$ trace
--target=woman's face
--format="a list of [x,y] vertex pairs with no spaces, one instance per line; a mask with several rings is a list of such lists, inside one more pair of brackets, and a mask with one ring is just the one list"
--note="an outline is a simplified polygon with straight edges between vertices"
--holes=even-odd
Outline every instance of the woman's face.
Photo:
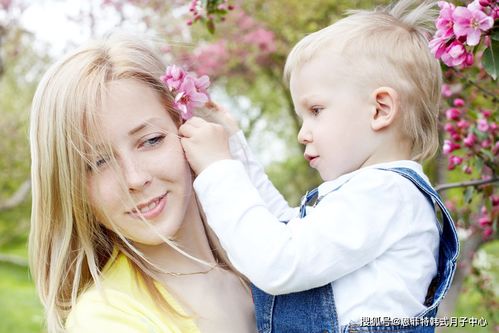
[[[103,102],[102,110],[98,116],[99,135],[91,137],[92,145],[97,152],[90,154],[94,167],[89,169],[89,181],[88,186],[91,204],[100,222],[110,229],[108,218],[114,222],[125,237],[139,243],[153,245],[161,243],[161,239],[142,219],[146,220],[164,237],[171,237],[178,231],[183,221],[188,204],[192,197],[192,178],[177,132],[177,127],[167,112],[156,91],[138,80],[126,79],[111,82],[108,86],[107,95]],[[117,169],[103,149],[99,151],[99,146],[110,144],[113,156],[117,163]],[[130,203],[130,196],[136,204]],[[97,137],[105,141],[100,143]]]

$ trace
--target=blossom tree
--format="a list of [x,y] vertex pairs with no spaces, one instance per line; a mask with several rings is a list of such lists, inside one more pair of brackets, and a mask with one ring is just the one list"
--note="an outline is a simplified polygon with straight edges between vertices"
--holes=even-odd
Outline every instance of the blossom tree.
[[430,44],[433,54],[444,63],[445,82],[442,91],[446,109],[441,120],[443,124],[443,142],[442,153],[447,160],[448,178],[458,180],[454,183],[439,185],[440,193],[448,190],[448,205],[452,208],[463,243],[459,266],[450,298],[455,299],[466,276],[471,275],[484,299],[484,308],[493,317],[498,309],[490,273],[474,265],[474,258],[481,245],[496,239],[499,215],[499,197],[497,189],[499,165],[498,118],[498,100],[497,77],[499,70],[499,29],[496,22],[499,17],[499,7],[496,0],[476,0],[464,6],[457,6],[451,2],[439,1],[440,13],[436,23],[437,30]]

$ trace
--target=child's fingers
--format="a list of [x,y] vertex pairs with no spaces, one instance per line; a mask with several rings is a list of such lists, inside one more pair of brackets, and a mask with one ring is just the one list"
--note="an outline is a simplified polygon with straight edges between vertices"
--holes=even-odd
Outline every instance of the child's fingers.
[[206,122],[202,119],[197,117],[192,117],[179,127],[179,131],[180,135],[186,137],[190,137],[194,134],[196,129],[198,129],[203,126]]

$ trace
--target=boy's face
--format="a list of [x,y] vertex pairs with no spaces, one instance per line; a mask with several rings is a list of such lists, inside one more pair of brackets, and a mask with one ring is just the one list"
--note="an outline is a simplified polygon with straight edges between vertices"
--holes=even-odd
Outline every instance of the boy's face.
[[367,89],[358,84],[349,72],[347,63],[342,57],[332,52],[325,52],[316,56],[299,68],[292,72],[290,83],[290,88],[295,110],[302,120],[302,125],[298,135],[298,141],[306,146],[304,155],[312,167],[318,170],[323,180],[328,181],[360,168],[372,154],[374,142],[373,132],[371,128],[370,116],[375,109],[375,104],[371,101]]

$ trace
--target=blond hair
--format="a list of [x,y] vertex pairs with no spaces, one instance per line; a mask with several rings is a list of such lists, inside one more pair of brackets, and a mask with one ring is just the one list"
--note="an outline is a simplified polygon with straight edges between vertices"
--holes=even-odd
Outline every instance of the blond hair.
[[[146,42],[132,36],[114,34],[100,41],[95,41],[65,57],[48,70],[39,84],[33,100],[30,123],[30,136],[32,167],[32,212],[29,245],[30,268],[46,313],[48,332],[59,332],[64,330],[65,321],[78,296],[91,285],[99,285],[101,271],[116,248],[127,256],[138,277],[143,279],[149,292],[159,306],[177,315],[172,307],[161,296],[153,282],[155,270],[136,248],[134,248],[116,228],[109,230],[99,223],[90,205],[87,189],[88,150],[92,148],[87,138],[90,132],[98,127],[98,113],[109,82],[124,79],[138,80],[156,91],[176,125],[181,124],[178,112],[173,109],[171,95],[159,78],[164,72],[164,66],[160,58]],[[217,260],[227,265],[225,254],[217,249],[214,234],[205,226],[210,244]],[[175,248],[174,241],[164,240]]]
[[360,86],[375,88],[382,86],[389,86],[396,90],[401,98],[402,122],[402,134],[412,142],[411,159],[420,161],[430,158],[435,154],[438,148],[438,117],[442,76],[440,65],[430,52],[428,44],[434,25],[436,14],[434,1],[425,1],[414,9],[415,0],[402,0],[390,6],[369,11],[365,10],[350,11],[348,16],[321,30],[306,36],[295,45],[287,59],[284,71],[284,79],[289,83],[292,73],[323,51],[334,49],[350,64],[347,75],[352,76]]

